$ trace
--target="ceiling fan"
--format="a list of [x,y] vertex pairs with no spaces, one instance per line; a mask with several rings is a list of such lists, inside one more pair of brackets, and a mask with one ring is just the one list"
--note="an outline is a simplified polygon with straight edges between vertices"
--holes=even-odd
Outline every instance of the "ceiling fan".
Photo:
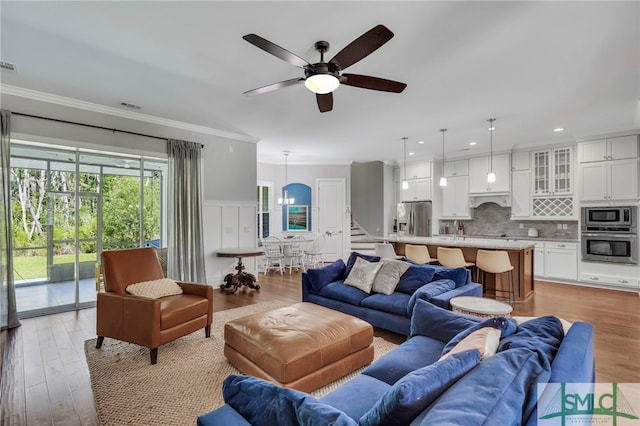
[[324,61],[324,55],[329,49],[329,43],[325,41],[319,41],[315,43],[315,48],[320,54],[320,62],[312,64],[287,50],[255,34],[243,35],[243,39],[263,50],[287,62],[304,70],[304,77],[290,79],[267,85],[243,93],[249,96],[265,93],[304,82],[305,86],[315,94],[320,112],[327,112],[333,109],[333,97],[332,92],[341,84],[367,89],[399,93],[406,87],[405,83],[370,76],[355,74],[340,74],[341,71],[361,60],[379,48],[391,39],[394,35],[389,29],[382,25],[377,25],[350,43],[327,62]]

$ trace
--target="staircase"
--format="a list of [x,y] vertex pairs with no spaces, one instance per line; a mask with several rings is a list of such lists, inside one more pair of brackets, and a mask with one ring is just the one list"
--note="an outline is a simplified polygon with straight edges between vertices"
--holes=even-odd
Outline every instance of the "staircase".
[[351,251],[356,251],[363,254],[371,255],[375,255],[375,240],[362,228],[359,225],[356,221],[352,219],[351,230]]

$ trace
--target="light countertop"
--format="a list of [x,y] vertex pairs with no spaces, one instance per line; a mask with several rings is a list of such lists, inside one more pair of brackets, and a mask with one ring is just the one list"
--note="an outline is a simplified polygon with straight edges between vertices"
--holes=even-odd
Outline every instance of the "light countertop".
[[498,238],[494,239],[488,238],[474,238],[476,237],[467,238],[464,236],[458,236],[456,240],[449,237],[414,237],[401,236],[395,237],[384,238],[385,241],[412,244],[435,245],[453,247],[483,248],[490,249],[513,250],[521,250],[534,247],[530,240],[521,240]]

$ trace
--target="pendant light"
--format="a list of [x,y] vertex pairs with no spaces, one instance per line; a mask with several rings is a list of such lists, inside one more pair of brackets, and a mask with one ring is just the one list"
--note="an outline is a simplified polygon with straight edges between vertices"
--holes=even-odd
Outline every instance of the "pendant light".
[[283,188],[283,192],[284,198],[280,197],[277,201],[279,205],[290,205],[294,204],[294,198],[289,198],[288,193],[287,187],[288,185],[288,165],[287,160],[289,153],[289,151],[283,151],[285,158],[285,184]]
[[439,185],[442,187],[446,187],[447,185],[447,178],[446,178],[444,170],[445,166],[445,133],[448,129],[444,128],[439,130],[442,132],[442,175],[440,179]]
[[494,123],[496,120],[495,118],[491,118],[487,120],[490,124],[489,131],[490,129],[490,158],[489,171],[487,175],[487,181],[488,183],[492,183],[496,182],[496,175],[494,171],[492,166],[493,148],[492,136],[494,128]]
[[404,145],[404,163],[403,167],[404,179],[402,183],[402,189],[408,189],[409,186],[408,183],[406,176],[406,144],[408,137],[403,137]]

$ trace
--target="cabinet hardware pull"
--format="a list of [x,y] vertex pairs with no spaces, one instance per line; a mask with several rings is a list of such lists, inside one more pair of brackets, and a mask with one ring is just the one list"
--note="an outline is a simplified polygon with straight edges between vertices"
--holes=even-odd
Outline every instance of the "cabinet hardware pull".
[[619,280],[618,281],[618,282],[624,284],[628,283],[628,281],[626,280],[621,280],[623,279]]
[[559,244],[556,246],[560,248],[561,247],[565,247],[565,244]]
[[595,281],[599,280],[599,278],[594,276],[588,278],[591,280],[595,280]]

